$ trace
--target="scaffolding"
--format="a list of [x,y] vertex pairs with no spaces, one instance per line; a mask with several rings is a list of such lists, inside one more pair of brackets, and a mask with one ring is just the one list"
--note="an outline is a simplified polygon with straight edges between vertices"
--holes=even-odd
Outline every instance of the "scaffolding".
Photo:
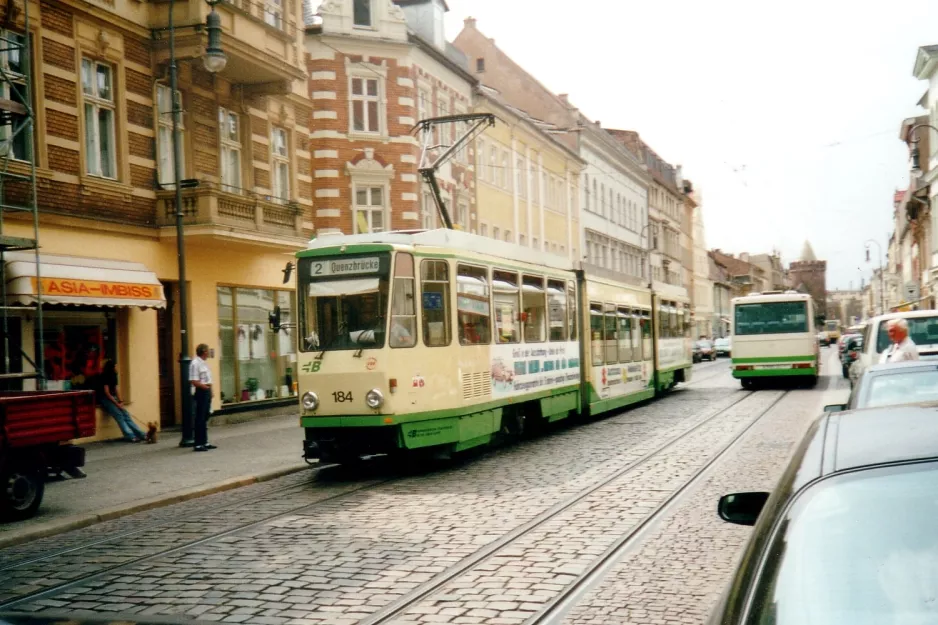
[[[23,389],[26,379],[34,379],[36,390],[45,388],[44,371],[37,363],[43,363],[42,344],[43,326],[42,285],[40,266],[35,141],[35,104],[32,81],[32,42],[29,25],[29,0],[0,0],[0,311],[3,359],[0,369],[0,389]],[[12,258],[34,262],[31,294],[13,299],[8,294],[9,277],[8,262]],[[23,348],[23,322],[28,318],[34,318],[33,358]],[[10,236],[9,222],[17,222],[23,234],[28,235],[28,227],[22,228],[30,220],[33,236]],[[10,357],[14,347],[19,347],[19,359]]]

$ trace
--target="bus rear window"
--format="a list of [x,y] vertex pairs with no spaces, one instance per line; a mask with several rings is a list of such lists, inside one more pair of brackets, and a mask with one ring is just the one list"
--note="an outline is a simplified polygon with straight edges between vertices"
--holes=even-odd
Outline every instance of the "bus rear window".
[[734,334],[742,336],[750,335],[808,333],[807,303],[803,301],[791,301],[789,302],[768,302],[737,305],[735,311],[735,327]]

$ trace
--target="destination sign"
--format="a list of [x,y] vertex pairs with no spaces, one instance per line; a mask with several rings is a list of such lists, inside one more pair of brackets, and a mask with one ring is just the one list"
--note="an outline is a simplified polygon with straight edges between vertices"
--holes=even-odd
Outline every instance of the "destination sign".
[[365,258],[354,258],[319,260],[313,261],[310,266],[311,276],[317,277],[355,275],[377,273],[380,271],[380,261],[379,257],[369,257]]

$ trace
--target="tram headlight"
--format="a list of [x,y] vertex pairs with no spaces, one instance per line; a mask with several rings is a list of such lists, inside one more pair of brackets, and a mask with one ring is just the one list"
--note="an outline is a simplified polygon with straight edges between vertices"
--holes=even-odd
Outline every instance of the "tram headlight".
[[317,394],[310,391],[303,394],[302,399],[302,404],[305,410],[314,411],[319,407],[320,401]]
[[383,405],[384,401],[384,397],[380,390],[376,389],[372,389],[366,394],[365,398],[366,404],[369,408],[374,409],[378,409]]

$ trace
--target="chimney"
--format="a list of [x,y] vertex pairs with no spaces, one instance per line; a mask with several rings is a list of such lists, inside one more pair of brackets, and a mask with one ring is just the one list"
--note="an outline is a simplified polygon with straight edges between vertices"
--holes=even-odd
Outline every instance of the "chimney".
[[476,18],[470,16],[464,19],[464,27],[467,28],[476,29],[476,25],[477,21]]

